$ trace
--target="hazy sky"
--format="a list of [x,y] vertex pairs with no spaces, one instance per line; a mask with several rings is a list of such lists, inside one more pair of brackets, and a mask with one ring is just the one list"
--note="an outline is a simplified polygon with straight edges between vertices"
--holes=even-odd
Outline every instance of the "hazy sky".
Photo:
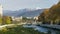
[[0,0],[0,4],[4,5],[3,6],[3,9],[6,10],[16,10],[26,8],[48,8],[52,6],[52,5],[57,3],[59,1],[57,0]]

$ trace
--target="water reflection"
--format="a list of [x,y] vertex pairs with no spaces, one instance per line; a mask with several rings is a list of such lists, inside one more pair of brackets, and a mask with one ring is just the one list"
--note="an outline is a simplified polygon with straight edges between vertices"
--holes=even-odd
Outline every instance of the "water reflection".
[[60,34],[60,31],[51,29],[46,29],[48,30],[47,33],[50,34]]
[[45,33],[50,34],[60,34],[60,31],[47,28],[40,27],[35,25],[23,25],[23,27],[30,28],[34,28],[34,30],[39,30],[37,31]]
[[47,28],[43,28],[38,26],[35,27],[37,28],[33,28],[39,31],[40,32],[48,33],[46,32],[48,31]]

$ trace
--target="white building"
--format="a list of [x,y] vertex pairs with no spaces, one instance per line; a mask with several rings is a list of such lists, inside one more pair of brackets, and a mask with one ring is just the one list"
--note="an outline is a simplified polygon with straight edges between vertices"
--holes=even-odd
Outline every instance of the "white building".
[[38,16],[35,16],[34,19],[38,20]]
[[32,19],[32,17],[25,17],[28,19]]
[[2,17],[3,13],[2,15],[3,8],[1,4],[0,5],[0,14]]
[[12,20],[15,21],[15,20],[18,21],[22,20],[23,17],[22,16],[20,17],[16,17],[12,16]]

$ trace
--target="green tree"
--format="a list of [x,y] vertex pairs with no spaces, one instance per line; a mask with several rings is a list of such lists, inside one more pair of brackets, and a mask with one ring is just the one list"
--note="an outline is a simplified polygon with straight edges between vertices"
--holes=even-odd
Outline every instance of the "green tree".
[[2,23],[2,18],[0,18],[0,26]]
[[3,16],[3,24],[11,24],[12,22],[12,18],[8,16]]

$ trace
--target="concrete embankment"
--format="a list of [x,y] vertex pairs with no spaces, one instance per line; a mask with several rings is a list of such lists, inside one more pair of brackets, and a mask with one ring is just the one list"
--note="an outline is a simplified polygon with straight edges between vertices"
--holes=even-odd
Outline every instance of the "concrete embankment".
[[60,30],[60,25],[41,25],[39,26],[49,28],[53,29]]

